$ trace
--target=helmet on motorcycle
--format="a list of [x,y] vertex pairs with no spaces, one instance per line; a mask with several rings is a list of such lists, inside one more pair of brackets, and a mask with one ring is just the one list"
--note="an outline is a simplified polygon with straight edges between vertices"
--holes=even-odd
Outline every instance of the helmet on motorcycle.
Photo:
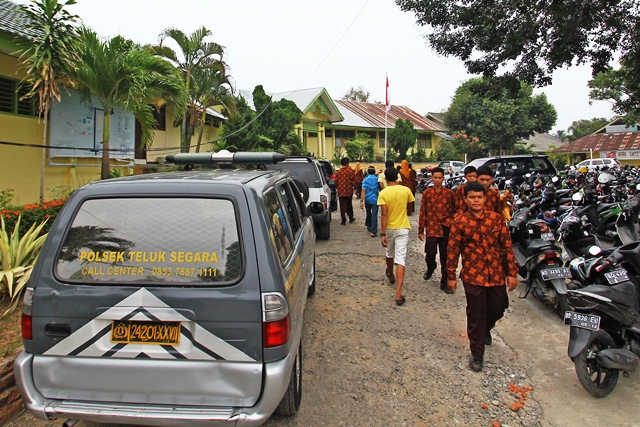
[[615,180],[615,177],[612,175],[608,173],[603,173],[605,172],[598,174],[598,182],[601,184],[606,184],[610,183]]
[[583,166],[579,168],[578,171],[583,174],[586,173],[587,173],[588,170],[587,167]]

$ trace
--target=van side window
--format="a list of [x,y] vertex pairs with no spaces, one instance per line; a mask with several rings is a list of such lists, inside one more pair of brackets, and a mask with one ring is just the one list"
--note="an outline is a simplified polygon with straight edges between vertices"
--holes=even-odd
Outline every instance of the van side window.
[[286,210],[274,190],[269,190],[264,196],[271,227],[270,233],[272,241],[275,246],[281,262],[283,265],[291,252],[292,248],[292,244],[290,232],[290,224],[287,217]]
[[302,212],[294,193],[297,191],[297,187],[290,182],[285,182],[280,188],[281,196],[284,203],[290,219],[294,238],[294,240],[303,224],[303,210]]
[[531,169],[532,173],[534,171],[546,170],[550,166],[545,162],[544,158],[532,158],[531,160],[533,163],[533,168]]

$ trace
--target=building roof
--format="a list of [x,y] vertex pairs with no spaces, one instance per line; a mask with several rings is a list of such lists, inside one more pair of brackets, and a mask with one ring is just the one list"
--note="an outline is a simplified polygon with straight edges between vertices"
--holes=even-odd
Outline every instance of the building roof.
[[[330,97],[324,88],[312,88],[278,93],[265,92],[275,102],[284,99],[294,102],[299,109],[304,113],[319,102],[326,107],[325,115],[326,114],[330,123],[345,120],[341,112]],[[256,110],[253,101],[253,90],[239,90],[238,95],[245,98],[250,108]]]
[[524,146],[524,148],[530,149],[535,152],[541,153],[545,153],[551,149],[560,147],[564,144],[561,139],[555,136],[546,133],[542,134],[536,133],[528,139],[524,139],[517,142],[519,144]]
[[604,134],[594,134],[588,135],[568,143],[554,151],[554,153],[587,153],[591,150],[598,152],[603,151],[632,150],[640,149],[640,132],[624,132],[626,133]]
[[[365,127],[382,128],[394,128],[397,119],[409,120],[414,124],[414,128],[418,130],[436,131],[440,131],[444,130],[439,125],[417,113],[409,108],[404,106],[393,105],[387,115],[387,122],[385,127],[385,104],[372,103],[340,100],[335,101],[341,107],[341,111],[348,110],[368,125]],[[343,122],[334,123],[338,126],[347,125]]]
[[446,129],[446,127],[444,123],[445,115],[447,113],[443,112],[438,113],[436,112],[429,112],[424,116],[428,119],[439,125],[442,129]]
[[4,32],[16,36],[28,38],[33,38],[35,34],[30,30],[28,28],[28,19],[22,14],[16,12],[20,7],[19,5],[7,0],[0,0],[0,32]]

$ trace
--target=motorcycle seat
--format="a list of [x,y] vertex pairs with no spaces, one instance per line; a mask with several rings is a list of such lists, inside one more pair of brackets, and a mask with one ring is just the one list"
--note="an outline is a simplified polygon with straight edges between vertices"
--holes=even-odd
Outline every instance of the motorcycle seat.
[[573,291],[581,294],[588,293],[598,295],[609,299],[615,303],[624,305],[628,307],[635,307],[638,301],[636,288],[634,284],[628,281],[626,282],[620,283],[613,286],[595,285],[591,285],[575,291]]
[[570,205],[561,205],[556,208],[556,212],[557,216],[559,216],[573,209],[574,209],[574,207]]
[[617,206],[620,204],[616,202],[613,203],[602,203],[597,205],[597,212],[599,213],[608,209],[612,207]]

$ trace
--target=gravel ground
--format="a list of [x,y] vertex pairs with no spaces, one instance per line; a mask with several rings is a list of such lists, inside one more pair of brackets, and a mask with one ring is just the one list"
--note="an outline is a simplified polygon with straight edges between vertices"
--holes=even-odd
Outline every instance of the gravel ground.
[[[398,308],[394,301],[394,287],[385,278],[384,251],[378,238],[371,238],[364,226],[364,215],[354,198],[357,223],[340,226],[338,213],[334,213],[330,241],[317,241],[317,293],[307,304],[303,341],[303,399],[299,414],[291,418],[274,416],[264,425],[271,426],[513,426],[544,426],[541,408],[536,399],[535,385],[527,375],[526,365],[502,338],[500,329],[508,327],[509,312],[493,331],[493,346],[486,348],[484,370],[477,374],[468,369],[469,346],[466,334],[465,300],[461,285],[455,295],[446,295],[438,287],[440,277],[437,271],[429,282],[423,280],[424,254],[415,229],[418,219],[417,212],[410,217],[414,229],[411,234],[404,293],[408,302]],[[24,414],[7,427],[60,426],[62,421],[40,422]],[[524,397],[509,386],[534,389]],[[524,401],[524,407],[515,411],[509,407]],[[78,427],[99,425],[81,422]],[[517,293],[510,293],[511,302],[517,298]]]

